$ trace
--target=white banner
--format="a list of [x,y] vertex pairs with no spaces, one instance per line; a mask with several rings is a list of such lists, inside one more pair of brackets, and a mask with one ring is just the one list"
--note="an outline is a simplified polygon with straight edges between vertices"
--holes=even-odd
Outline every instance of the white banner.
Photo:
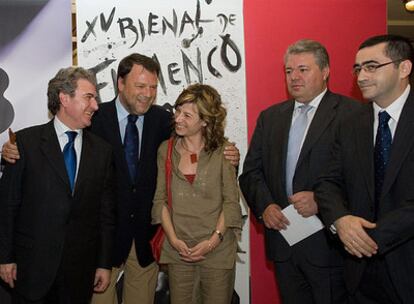
[[39,0],[34,3],[18,0],[16,1],[0,1],[0,27],[2,31],[0,39],[0,147],[8,138],[7,128],[11,127],[14,131],[37,124],[46,123],[49,119],[47,105],[47,88],[48,82],[57,72],[60,68],[70,66],[72,62],[71,27],[71,8],[70,1],[64,0]]
[[[214,1],[210,0],[182,0],[178,1],[164,0],[143,1],[123,0],[78,0],[77,8],[78,62],[80,66],[93,69],[96,73],[100,88],[99,93],[102,101],[110,101],[116,96],[116,72],[120,59],[134,52],[144,54],[157,60],[161,67],[160,83],[157,103],[161,105],[173,105],[180,92],[190,84],[196,82],[208,84],[216,88],[221,95],[228,112],[226,134],[230,140],[236,142],[241,154],[245,156],[247,149],[247,137],[244,46],[243,0]],[[236,289],[241,299],[241,303],[249,303],[249,254],[240,254],[240,260],[237,265]],[[248,223],[244,227],[241,248],[248,253]],[[247,214],[246,207],[242,213]]]

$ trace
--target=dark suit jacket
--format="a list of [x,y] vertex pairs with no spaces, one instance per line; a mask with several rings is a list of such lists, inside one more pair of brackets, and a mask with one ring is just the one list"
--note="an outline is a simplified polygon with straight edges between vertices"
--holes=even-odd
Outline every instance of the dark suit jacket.
[[[379,205],[377,225],[375,229],[368,231],[379,247],[378,255],[385,258],[393,283],[404,303],[412,303],[414,296],[414,282],[413,278],[414,268],[414,92],[412,88],[410,94],[402,111],[393,140],[390,158],[386,173]],[[334,147],[333,157],[328,170],[320,179],[316,188],[316,195],[321,215],[326,225],[330,225],[338,218],[350,214],[362,217],[370,221],[374,221],[374,166],[373,111],[372,104],[365,105],[356,115],[350,117],[343,122],[338,129],[338,138]],[[359,259],[348,256],[345,271],[347,285],[352,293],[357,288],[366,265],[367,258]]]
[[45,296],[59,271],[63,274],[71,296],[80,301],[86,301],[92,296],[95,268],[110,268],[115,224],[115,204],[112,188],[113,179],[112,164],[112,152],[110,146],[84,129],[81,158],[74,192],[72,196],[63,157],[52,121],[46,124],[25,129],[17,132],[17,142],[21,158],[14,166],[7,163],[0,184],[0,264],[17,262],[17,276],[16,289],[28,299],[35,300]]
[[[243,172],[240,178],[240,186],[248,205],[256,217],[260,220],[264,211],[269,204],[274,203],[278,204],[282,209],[288,206],[288,201],[285,184],[285,172],[288,138],[294,106],[294,100],[289,100],[280,104],[272,106],[260,114],[243,167]],[[301,191],[311,191],[318,176],[324,168],[330,154],[330,148],[334,138],[334,131],[341,115],[357,107],[358,103],[347,98],[327,91],[321,101],[309,128],[308,132],[300,153],[293,181],[293,193]],[[327,266],[341,263],[341,258],[328,240],[326,230],[323,230],[294,245],[298,250],[302,250],[310,262],[316,265]],[[275,261],[285,261],[291,257],[291,248],[279,232],[271,229],[265,229],[265,235],[267,254],[268,258]]]
[[153,104],[144,117],[144,124],[141,142],[141,150],[136,181],[131,184],[123,147],[115,105],[115,101],[110,102],[101,104],[99,110],[94,117],[91,127],[91,131],[110,143],[114,150],[116,171],[117,213],[117,224],[113,265],[118,266],[125,262],[131,248],[133,239],[140,266],[145,267],[154,261],[149,243],[155,230],[151,223],[151,214],[152,202],[155,191],[157,172],[157,151],[160,144],[171,135],[172,118],[170,113],[159,106]]

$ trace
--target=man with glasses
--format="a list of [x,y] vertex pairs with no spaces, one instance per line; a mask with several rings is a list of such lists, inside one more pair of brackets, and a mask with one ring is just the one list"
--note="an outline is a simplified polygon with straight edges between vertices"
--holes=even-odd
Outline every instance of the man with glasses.
[[413,47],[407,39],[392,35],[371,37],[361,44],[357,53],[353,70],[364,98],[372,102],[363,106],[357,114],[348,117],[340,124],[332,158],[326,174],[320,177],[315,192],[320,212],[327,226],[333,225],[348,254],[345,269],[345,279],[351,295],[351,303],[412,303],[414,296],[414,282],[412,278],[414,271],[414,103],[414,94],[409,83],[413,62]]

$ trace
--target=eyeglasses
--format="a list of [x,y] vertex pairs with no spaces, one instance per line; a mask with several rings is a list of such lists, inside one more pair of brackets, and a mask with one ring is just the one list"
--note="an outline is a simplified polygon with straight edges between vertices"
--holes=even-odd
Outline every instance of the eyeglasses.
[[372,62],[367,63],[360,65],[357,64],[353,66],[353,70],[352,73],[354,76],[358,76],[360,74],[361,70],[363,70],[368,73],[375,73],[377,69],[390,64],[402,61],[405,59],[398,59],[393,61],[392,61],[381,64],[372,63]]

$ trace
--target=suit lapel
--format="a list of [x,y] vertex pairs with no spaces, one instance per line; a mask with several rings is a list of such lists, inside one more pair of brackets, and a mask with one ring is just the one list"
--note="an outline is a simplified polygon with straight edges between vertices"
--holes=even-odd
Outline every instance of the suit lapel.
[[106,141],[115,147],[122,147],[122,140],[121,135],[119,131],[119,124],[116,110],[115,101],[111,101],[107,106],[108,107],[106,111],[103,111],[99,113],[99,115],[103,115],[102,124],[101,126],[104,130],[106,135]]
[[362,174],[363,174],[370,197],[374,202],[374,163],[373,156],[374,152],[373,145],[373,122],[374,120],[372,103],[365,105],[361,114],[353,126],[348,126],[353,129],[352,135],[355,135],[356,139],[357,159],[359,160]]
[[270,138],[273,138],[272,143],[270,146],[270,155],[280,155],[280,149],[282,149],[281,154],[282,166],[283,174],[281,174],[282,180],[285,189],[286,187],[286,161],[288,144],[288,140],[291,123],[294,107],[294,101],[290,100],[285,104],[280,107],[280,116],[274,121],[272,123]]
[[118,172],[123,172],[126,181],[130,181],[128,166],[125,158],[125,154],[122,141],[122,136],[124,136],[120,134],[120,131],[117,113],[116,111],[115,100],[109,103],[106,111],[102,111],[104,115],[104,120],[101,126],[104,130],[106,135],[105,138],[107,142],[111,144],[114,150],[114,157],[116,164],[119,169]]
[[409,152],[412,148],[414,141],[414,94],[412,89],[409,95],[401,113],[395,133],[392,145],[389,164],[388,163],[384,180],[382,195],[388,192],[398,173]]
[[335,117],[336,113],[335,109],[338,105],[338,100],[331,97],[331,93],[328,91],[323,97],[320,103],[312,121],[309,127],[308,131],[298,158],[297,167],[299,166],[322,134],[326,131],[325,130],[330,124]]
[[80,158],[79,169],[78,171],[74,189],[75,193],[79,190],[81,185],[83,181],[87,176],[87,172],[92,172],[90,171],[94,169],[90,167],[93,162],[93,159],[98,156],[97,155],[93,155],[93,148],[90,141],[90,135],[88,131],[84,129],[83,131],[82,140],[82,146]]
[[42,135],[41,144],[41,150],[50,165],[56,172],[59,177],[67,186],[68,191],[70,192],[70,185],[69,180],[64,162],[63,153],[62,153],[55,129],[54,128],[53,120],[45,125],[44,131]]

